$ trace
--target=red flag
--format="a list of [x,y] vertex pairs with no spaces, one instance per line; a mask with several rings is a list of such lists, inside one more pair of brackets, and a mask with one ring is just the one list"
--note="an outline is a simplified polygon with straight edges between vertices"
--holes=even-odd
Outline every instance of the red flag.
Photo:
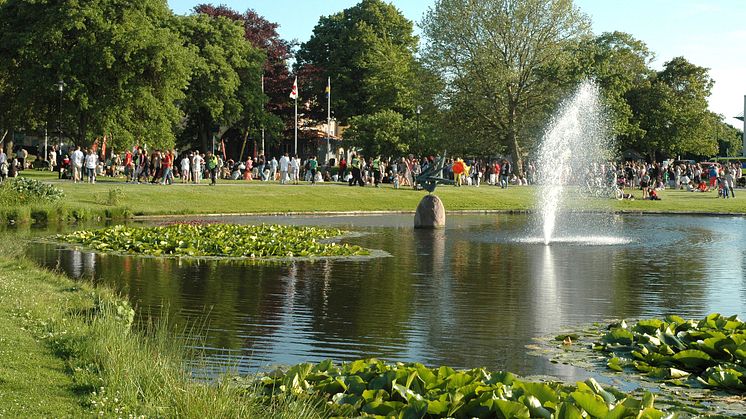
[[101,158],[105,160],[106,156],[106,143],[107,139],[106,135],[104,135],[103,140],[101,151]]
[[292,99],[297,99],[298,97],[297,76],[294,81],[290,97]]
[[225,144],[224,139],[221,139],[222,150],[223,156],[223,160],[226,161],[227,159],[226,155]]

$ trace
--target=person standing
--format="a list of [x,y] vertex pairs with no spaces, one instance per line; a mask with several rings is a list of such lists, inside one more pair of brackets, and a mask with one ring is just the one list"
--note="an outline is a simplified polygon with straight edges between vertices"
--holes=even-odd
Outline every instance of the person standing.
[[201,156],[198,150],[194,152],[192,160],[192,171],[193,175],[192,178],[194,183],[199,184],[202,179],[202,165],[204,161]]
[[508,188],[510,177],[512,173],[512,165],[507,159],[503,159],[502,164],[500,168],[500,186],[504,189]]
[[86,174],[88,179],[88,183],[95,184],[96,176],[96,169],[98,165],[98,155],[92,149],[88,149],[87,155],[85,157],[85,166]]
[[299,184],[300,168],[300,160],[297,156],[297,155],[292,157],[290,163],[291,179],[293,184]]
[[217,173],[219,164],[218,159],[211,151],[208,151],[206,159],[206,166],[209,173],[211,181],[210,185],[212,186],[216,184]]
[[318,166],[318,163],[315,156],[311,156],[309,160],[308,161],[308,166],[310,174],[310,179],[312,184],[316,184],[316,174]]
[[382,170],[381,171],[382,164],[380,155],[373,160],[372,165],[373,172],[374,182],[373,181],[375,187],[378,188],[381,180],[381,176]]
[[2,146],[0,146],[0,182],[4,181],[7,178],[9,170],[8,163],[8,159],[6,154],[5,154]]
[[19,171],[21,171],[25,170],[28,153],[26,149],[22,147],[16,154],[17,154],[17,158],[19,165]]
[[167,150],[166,149],[161,160],[162,171],[161,184],[163,185],[172,183],[172,173],[173,157],[172,153]]
[[76,146],[76,148],[71,157],[72,175],[74,183],[77,183],[82,180],[82,171],[84,160],[84,155],[80,148],[80,146]]
[[277,180],[276,178],[278,170],[278,162],[275,157],[272,157],[272,159],[270,162],[270,175],[269,179],[274,181]]
[[48,158],[48,162],[49,170],[54,172],[57,166],[57,155],[55,146],[53,146],[50,151],[49,149]]
[[187,183],[191,180],[190,158],[190,154],[185,154],[180,163],[181,175],[181,183]]
[[258,157],[257,163],[256,167],[257,166],[261,182],[262,181],[266,181],[267,179],[264,173],[265,167],[265,158],[263,154],[260,154]]
[[280,175],[280,183],[284,185],[287,181],[288,171],[290,162],[287,151],[280,159],[279,161]]
[[352,177],[349,182],[349,186],[352,186],[357,183],[359,186],[364,187],[364,182],[361,176],[361,171],[362,163],[360,158],[356,154],[352,154],[350,164],[352,172]]

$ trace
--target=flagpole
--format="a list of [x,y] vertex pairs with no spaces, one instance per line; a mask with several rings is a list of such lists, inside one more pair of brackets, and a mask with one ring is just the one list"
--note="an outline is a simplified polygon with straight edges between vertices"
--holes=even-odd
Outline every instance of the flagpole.
[[327,92],[327,143],[326,156],[325,160],[329,160],[331,152],[330,147],[330,143],[331,127],[330,123],[331,119],[330,112],[331,94],[330,77],[328,77]]
[[294,144],[294,153],[297,157],[298,134],[298,98],[296,93],[295,104],[295,125],[294,130],[295,134],[294,139],[295,137]]
[[[263,153],[266,158],[265,141],[265,133],[264,122],[262,118],[262,122],[261,137],[262,135],[261,143],[262,155]],[[262,97],[263,109],[263,113],[265,110],[265,99],[264,95],[265,91],[264,82],[264,75],[262,75],[261,82]]]

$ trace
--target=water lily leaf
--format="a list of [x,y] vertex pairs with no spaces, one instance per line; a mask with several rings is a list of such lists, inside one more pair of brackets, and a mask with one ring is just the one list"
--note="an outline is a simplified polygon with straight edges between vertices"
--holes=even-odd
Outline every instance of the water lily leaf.
[[516,402],[505,400],[501,400],[497,399],[499,400],[495,400],[494,404],[500,417],[507,419],[518,418],[530,418],[530,413],[528,409],[524,404]]
[[656,319],[651,319],[647,320],[641,320],[636,323],[632,330],[638,333],[645,334],[653,334],[665,324],[662,320]]
[[429,405],[427,401],[421,400],[413,400],[403,409],[401,411],[399,415],[399,419],[420,419],[424,417],[428,413]]
[[548,402],[557,403],[559,399],[558,400],[557,392],[548,385],[544,383],[524,382],[520,383],[520,387],[524,389],[524,394],[536,398],[540,403],[541,406]]
[[713,364],[712,359],[708,354],[700,350],[692,349],[686,349],[674,355],[672,358],[685,367],[697,370],[704,369]]
[[428,403],[427,414],[433,415],[439,417],[445,416],[448,412],[449,404],[447,401],[437,400],[431,400],[426,403]]
[[576,404],[592,416],[600,418],[605,417],[608,413],[609,410],[603,398],[595,393],[588,391],[576,391],[571,393],[571,395]]
[[362,412],[375,415],[389,416],[397,413],[403,408],[405,404],[401,402],[397,402],[391,401],[385,402],[376,400],[366,404],[361,408]]
[[536,397],[532,395],[525,396],[524,404],[528,407],[531,417],[536,418],[552,419],[552,413],[543,406],[540,400]]
[[621,328],[614,328],[603,337],[603,341],[608,344],[615,345],[621,345],[628,346],[633,344],[634,340],[634,335],[628,330]]
[[582,419],[582,415],[580,410],[572,404],[567,402],[562,402],[559,406],[556,413],[556,419]]
[[621,359],[617,357],[612,357],[607,363],[607,367],[615,371],[622,372],[623,372],[623,368],[621,365]]

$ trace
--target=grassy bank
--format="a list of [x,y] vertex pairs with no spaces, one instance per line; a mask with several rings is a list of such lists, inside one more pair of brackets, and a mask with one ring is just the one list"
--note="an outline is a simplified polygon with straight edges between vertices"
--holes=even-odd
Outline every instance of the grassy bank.
[[[102,179],[96,185],[76,184],[66,181],[56,183],[66,194],[65,205],[94,211],[102,208],[102,202],[114,189],[118,195],[118,205],[137,215],[197,214],[222,213],[267,213],[353,211],[414,211],[425,192],[403,188],[397,190],[388,185],[377,188],[350,187],[340,183],[309,185],[281,185],[273,183],[234,181],[223,181],[216,186],[200,185],[134,185],[115,180]],[[660,193],[662,201],[633,200],[618,201],[611,199],[582,199],[582,207],[593,209],[612,209],[617,211],[652,212],[746,213],[746,190],[736,190],[736,199],[718,199],[716,192],[696,193],[666,189]],[[534,209],[541,190],[534,187],[512,187],[508,189],[484,185],[480,187],[465,187],[441,186],[436,191],[448,211],[525,211]],[[31,176],[56,182],[48,173],[30,172]],[[639,199],[641,191],[632,191]]]
[[189,352],[185,343],[166,327],[155,325],[140,331],[130,330],[134,312],[127,303],[106,291],[75,282],[66,277],[40,268],[23,257],[16,239],[11,244],[6,240],[0,249],[0,352],[3,361],[0,367],[0,417],[81,417],[90,415],[112,417],[300,417],[318,416],[315,406],[297,402],[290,398],[271,405],[259,403],[251,389],[245,390],[226,383],[204,384],[194,379],[184,365],[184,359],[198,359],[198,354]]

